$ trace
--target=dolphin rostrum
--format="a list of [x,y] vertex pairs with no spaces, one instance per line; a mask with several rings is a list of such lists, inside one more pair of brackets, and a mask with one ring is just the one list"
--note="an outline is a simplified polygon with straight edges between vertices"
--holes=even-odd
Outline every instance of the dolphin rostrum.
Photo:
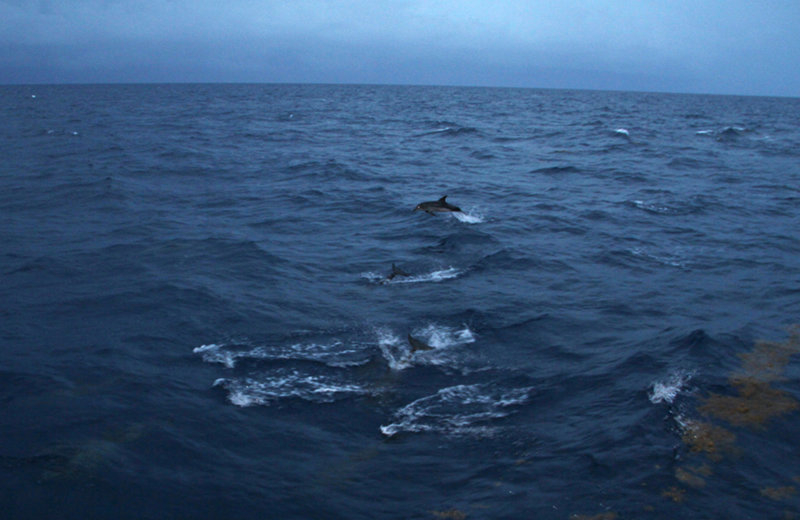
[[411,276],[410,274],[396,267],[396,266],[393,262],[392,266],[392,270],[390,274],[386,277],[385,281],[389,281],[398,276]]
[[433,347],[420,340],[415,338],[409,333],[408,336],[408,341],[412,349],[412,353],[421,350],[433,350]]
[[432,215],[438,212],[461,212],[462,210],[458,207],[446,202],[447,194],[436,201],[428,201],[418,204],[413,211],[420,210]]

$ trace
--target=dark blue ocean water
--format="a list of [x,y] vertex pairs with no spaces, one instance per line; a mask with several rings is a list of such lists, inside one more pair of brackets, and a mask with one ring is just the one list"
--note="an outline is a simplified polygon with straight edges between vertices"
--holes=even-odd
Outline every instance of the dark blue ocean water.
[[[0,86],[0,518],[460,519],[797,518],[800,499],[799,335],[789,327],[800,320],[800,100],[633,93],[416,87],[275,85]],[[445,195],[464,212],[432,216],[412,208]],[[433,350],[411,352],[408,333],[430,345]],[[394,263],[409,276],[387,277]]]

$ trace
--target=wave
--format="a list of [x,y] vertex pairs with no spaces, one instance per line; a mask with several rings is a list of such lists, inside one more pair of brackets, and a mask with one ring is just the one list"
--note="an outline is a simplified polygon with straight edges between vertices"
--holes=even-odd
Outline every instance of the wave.
[[380,430],[384,435],[390,437],[402,432],[438,432],[450,435],[475,435],[482,436],[491,435],[498,430],[486,423],[505,417],[515,412],[518,407],[528,401],[533,391],[533,387],[503,388],[493,384],[453,385],[439,390],[435,394],[420,398],[394,412],[394,421],[386,425],[381,425]]
[[349,166],[333,159],[325,161],[308,161],[292,164],[286,169],[292,176],[293,182],[298,177],[307,177],[312,179],[321,180],[339,181],[343,180],[360,181],[370,180],[370,176],[363,171],[350,168]]
[[716,140],[722,142],[734,142],[750,131],[747,128],[739,126],[727,126],[717,130],[711,129],[696,130],[695,135],[714,138]]
[[684,269],[688,268],[686,260],[680,254],[656,253],[651,252],[645,248],[639,247],[635,247],[629,250],[634,256],[646,259],[664,265]]
[[436,121],[431,124],[434,128],[431,130],[420,133],[414,135],[414,137],[419,137],[432,136],[434,135],[451,137],[478,133],[478,129],[474,127],[460,125],[456,123],[447,121]]
[[704,211],[709,207],[711,203],[705,196],[692,196],[689,200],[684,201],[678,200],[666,200],[662,201],[652,200],[644,200],[638,199],[626,201],[627,204],[635,208],[649,213],[667,216],[680,216],[694,214]]
[[571,174],[574,173],[580,173],[580,171],[577,167],[566,165],[568,166],[558,166],[544,167],[532,170],[528,173],[534,174],[553,175]]

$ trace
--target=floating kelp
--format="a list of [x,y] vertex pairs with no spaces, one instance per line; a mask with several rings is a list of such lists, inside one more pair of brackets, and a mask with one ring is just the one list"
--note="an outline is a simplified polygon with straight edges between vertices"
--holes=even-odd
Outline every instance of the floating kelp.
[[705,479],[701,476],[697,474],[690,468],[677,468],[675,471],[675,476],[677,480],[689,486],[697,489],[705,487],[706,483]]
[[713,460],[717,460],[721,459],[724,453],[730,454],[738,452],[735,446],[736,435],[728,430],[708,422],[700,421],[686,421],[684,424],[683,442],[689,446],[691,451],[697,453],[701,452],[706,454]]
[[[682,414],[675,414],[676,419],[682,430],[682,440],[692,453],[705,456],[708,460],[719,462],[724,456],[737,455],[740,451],[736,444],[736,434],[718,423],[723,422],[734,427],[764,428],[771,420],[800,408],[800,402],[787,392],[772,386],[772,382],[783,380],[785,370],[793,355],[800,353],[800,327],[794,326],[789,331],[789,338],[783,342],[757,341],[751,351],[740,354],[741,366],[733,371],[728,380],[732,391],[728,393],[711,393],[701,398],[697,410],[702,415],[702,419],[688,419]],[[682,466],[675,470],[675,479],[682,484],[697,489],[705,487],[707,477],[712,474],[711,466],[704,464],[697,466]],[[780,487],[765,487],[761,489],[761,495],[777,501],[792,498],[796,492],[795,486],[789,485]],[[684,500],[684,490],[676,485],[661,492],[663,497],[678,502]]]
[[467,514],[460,510],[454,508],[449,510],[441,511],[437,511],[435,510],[430,512],[437,518],[452,520],[464,520],[467,518]]
[[616,520],[618,517],[617,513],[612,511],[608,511],[610,512],[600,513],[595,515],[591,515],[573,514],[569,517],[572,520]]
[[770,382],[780,380],[791,356],[800,352],[800,327],[794,326],[789,331],[789,338],[783,342],[765,341],[758,341],[752,351],[741,354],[742,368],[730,377],[730,384],[736,391],[736,395],[724,395],[712,393],[699,408],[702,413],[724,420],[731,424],[739,426],[762,427],[767,421],[796,409],[800,407],[800,403],[789,394],[771,386]]
[[747,377],[755,378],[765,382],[783,379],[783,372],[792,355],[800,353],[800,326],[796,325],[789,329],[789,337],[785,342],[758,341],[751,352],[740,354],[742,361],[742,373]]
[[677,503],[682,503],[685,497],[686,490],[675,486],[673,486],[661,492],[661,496],[672,500]]
[[784,486],[780,487],[765,487],[760,490],[761,495],[765,496],[773,500],[779,501],[787,499],[794,496],[796,493],[796,488],[793,486]]
[[78,480],[91,478],[104,469],[123,464],[126,458],[124,444],[133,442],[142,437],[146,431],[147,426],[140,423],[135,423],[128,426],[116,428],[107,432],[101,438],[90,438],[77,443],[58,446],[53,448],[51,452],[43,453],[30,459],[38,461],[41,468],[40,482],[46,482],[64,480]]
[[738,426],[760,427],[773,418],[784,414],[796,409],[800,406],[796,400],[787,393],[771,386],[765,381],[752,377],[733,379],[730,384],[737,390],[737,395],[729,395],[711,394],[699,409],[702,413],[719,418]]

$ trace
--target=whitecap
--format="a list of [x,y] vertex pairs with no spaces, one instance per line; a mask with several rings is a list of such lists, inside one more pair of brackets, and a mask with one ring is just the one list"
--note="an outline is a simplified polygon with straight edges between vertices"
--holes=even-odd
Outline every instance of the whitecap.
[[671,404],[677,396],[685,387],[692,377],[694,373],[680,370],[675,372],[669,376],[666,380],[654,382],[648,396],[651,403],[656,404],[666,402]]
[[629,137],[629,132],[627,129],[623,128],[619,128],[615,129],[614,133],[625,137]]
[[410,432],[439,432],[451,435],[490,435],[497,431],[496,427],[484,424],[493,420],[505,417],[515,412],[515,408],[527,402],[533,390],[533,387],[511,388],[498,388],[492,384],[455,385],[441,389],[435,394],[420,398],[397,410],[394,415],[394,422],[379,427],[385,436],[392,436],[403,431]]

